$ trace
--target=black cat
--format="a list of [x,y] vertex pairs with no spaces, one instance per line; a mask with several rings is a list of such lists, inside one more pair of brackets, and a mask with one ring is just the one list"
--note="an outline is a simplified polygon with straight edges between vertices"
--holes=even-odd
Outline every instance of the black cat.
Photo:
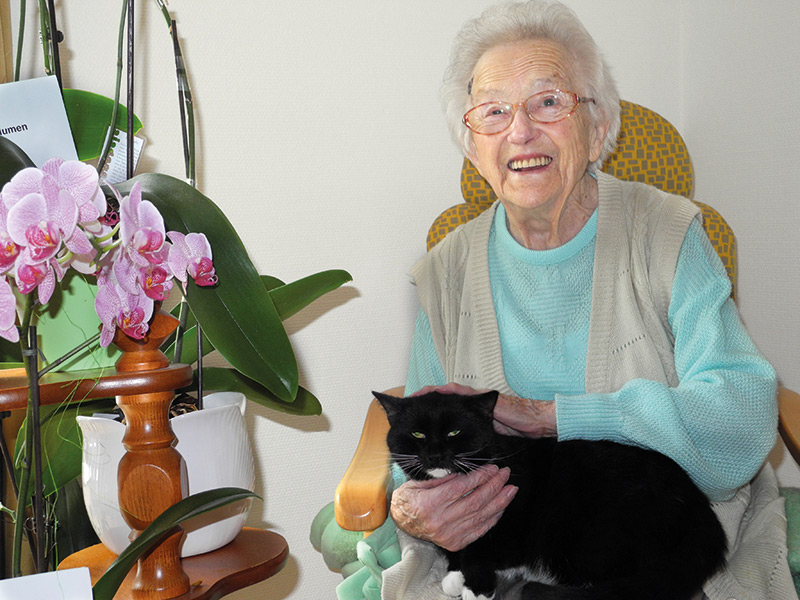
[[468,396],[433,392],[412,398],[398,398],[375,393],[388,415],[390,430],[386,438],[393,457],[411,479],[431,479],[455,472],[466,473],[489,462],[511,469],[510,482],[520,489],[496,526],[481,538],[459,552],[447,552],[450,571],[443,582],[444,592],[466,598],[493,598],[501,572],[524,574],[523,600],[686,600],[698,593],[704,581],[724,566],[727,539],[706,497],[675,462],[657,452],[607,441],[562,441],[504,436],[495,433],[492,422],[497,392]]

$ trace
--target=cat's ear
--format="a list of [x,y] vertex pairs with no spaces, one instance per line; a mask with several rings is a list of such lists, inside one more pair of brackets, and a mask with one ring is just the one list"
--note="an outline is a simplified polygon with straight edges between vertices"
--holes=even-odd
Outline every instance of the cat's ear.
[[499,392],[493,390],[478,394],[470,397],[470,400],[473,406],[484,416],[492,417],[499,393]]
[[401,411],[402,399],[395,396],[373,391],[372,394],[380,403],[384,409],[388,417],[392,417]]

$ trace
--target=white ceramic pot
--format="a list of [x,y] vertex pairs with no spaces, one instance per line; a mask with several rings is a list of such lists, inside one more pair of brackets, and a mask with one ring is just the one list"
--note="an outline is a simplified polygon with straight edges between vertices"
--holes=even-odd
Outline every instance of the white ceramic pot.
[[[204,410],[191,412],[173,418],[169,421],[178,440],[177,448],[186,462],[189,494],[222,487],[237,487],[254,490],[254,470],[253,457],[244,422],[246,399],[243,394],[236,392],[218,392],[204,396]],[[85,503],[90,520],[102,543],[114,553],[119,554],[130,543],[128,537],[131,530],[122,518],[118,498],[117,470],[119,462],[125,451],[122,442],[125,427],[122,423],[107,418],[83,416],[76,418],[83,434],[82,482]],[[187,533],[182,549],[182,556],[187,557],[215,550],[232,541],[244,525],[251,503],[249,499],[227,505],[186,521],[182,525]]]

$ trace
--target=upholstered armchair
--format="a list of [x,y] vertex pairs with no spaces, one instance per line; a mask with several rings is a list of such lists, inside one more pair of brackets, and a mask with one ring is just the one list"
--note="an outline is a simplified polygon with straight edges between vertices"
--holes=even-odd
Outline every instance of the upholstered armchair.
[[[337,487],[334,501],[320,512],[312,527],[312,543],[322,552],[327,564],[347,577],[356,572],[345,583],[346,591],[339,597],[372,598],[379,587],[380,563],[397,555],[398,549],[392,545],[388,526],[378,532],[368,546],[356,543],[381,527],[387,516],[387,498],[391,485],[388,450],[385,441],[388,423],[380,405],[374,399],[368,409],[362,435],[351,463]],[[602,169],[620,179],[645,182],[668,192],[693,199],[694,175],[689,153],[678,131],[665,119],[653,111],[631,102],[622,101],[621,126],[617,149]],[[462,167],[461,186],[464,202],[445,210],[435,221],[428,232],[427,245],[428,251],[457,226],[470,220],[491,206],[496,199],[495,194],[469,161],[465,159]],[[710,206],[695,201],[702,211],[704,228],[727,270],[732,282],[732,298],[736,299],[736,241],[732,230],[719,213]],[[780,431],[792,456],[800,463],[800,395],[781,387],[778,396],[780,407]],[[792,518],[789,525],[790,563],[793,573],[800,573],[800,533],[793,530],[800,527],[800,490],[786,490],[787,511]],[[387,391],[395,395],[402,395],[403,387]],[[796,557],[792,545],[798,548]]]

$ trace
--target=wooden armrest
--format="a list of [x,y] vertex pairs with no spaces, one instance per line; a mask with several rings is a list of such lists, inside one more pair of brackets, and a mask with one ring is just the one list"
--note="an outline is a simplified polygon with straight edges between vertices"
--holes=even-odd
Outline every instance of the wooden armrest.
[[795,461],[800,465],[800,394],[786,388],[779,387],[778,392],[779,414],[779,430],[786,446]]
[[[369,407],[360,439],[354,455],[348,468],[336,489],[334,507],[336,522],[344,529],[355,531],[370,531],[376,529],[385,521],[387,514],[387,491],[390,478],[389,465],[389,453],[386,443],[386,437],[389,427],[385,412],[377,400],[373,400]],[[390,395],[402,397],[404,392],[403,386],[385,391]]]

